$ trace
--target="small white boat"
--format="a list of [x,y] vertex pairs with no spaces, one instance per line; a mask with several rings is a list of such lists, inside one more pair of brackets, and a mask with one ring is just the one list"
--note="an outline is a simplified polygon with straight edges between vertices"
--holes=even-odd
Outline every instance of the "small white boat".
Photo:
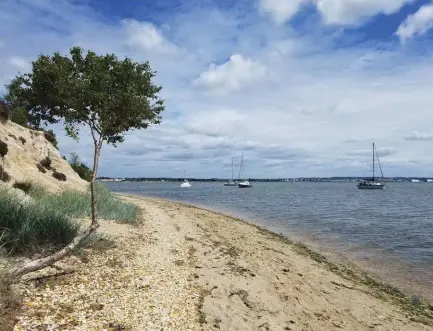
[[375,154],[377,159],[381,173],[383,179],[383,175],[379,159],[377,153],[375,149],[375,145],[373,142],[373,176],[371,180],[364,180],[357,184],[358,189],[383,189],[386,185],[382,183],[375,180]]
[[191,185],[187,179],[184,179],[184,181],[181,185],[181,188],[187,188],[191,187]]
[[[237,184],[239,188],[248,188],[252,187],[252,186],[247,179],[243,181],[237,183],[239,184]],[[241,174],[243,174],[243,152],[242,154],[241,161],[239,171],[239,181],[241,177]]]
[[253,186],[248,182],[250,181],[244,181],[239,183],[238,182],[238,187],[241,188],[249,188]]
[[358,185],[358,189],[383,189],[385,185],[379,182],[366,180],[361,182]]

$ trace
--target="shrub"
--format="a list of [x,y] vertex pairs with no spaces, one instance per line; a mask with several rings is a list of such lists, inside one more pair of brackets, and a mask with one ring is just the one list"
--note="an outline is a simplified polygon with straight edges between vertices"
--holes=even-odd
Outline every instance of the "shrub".
[[81,161],[78,155],[72,152],[70,158],[68,162],[71,167],[80,177],[81,178],[89,182],[91,181],[92,173],[93,173],[91,169]]
[[40,172],[45,173],[46,173],[46,169],[40,164],[42,163],[37,163],[36,166]]
[[26,139],[21,136],[20,135],[19,140],[22,142],[23,146],[26,142]]
[[53,130],[47,130],[49,131],[44,131],[44,135],[45,139],[49,141],[57,150],[58,148],[58,143],[56,137],[56,136]]
[[0,164],[0,180],[4,182],[8,182],[10,179],[10,175],[5,171],[4,170],[2,166]]
[[40,161],[40,164],[45,168],[49,170],[51,169],[51,165],[52,161],[51,160],[48,156],[46,157]]
[[17,124],[27,128],[28,126],[28,114],[27,110],[21,107],[14,107],[12,110],[10,118],[11,121]]
[[52,176],[58,180],[61,181],[66,181],[66,179],[67,179],[65,174],[55,171],[56,172],[53,172]]
[[27,193],[31,190],[32,186],[33,185],[29,182],[15,182],[13,185],[14,188],[19,189]]
[[3,229],[3,235],[0,240],[0,245],[12,253],[34,253],[49,248],[54,249],[66,245],[78,234],[79,226],[70,218],[47,205],[42,205],[38,203],[28,204],[22,204],[19,198],[8,190],[4,188],[0,189],[0,220],[0,229]]
[[3,100],[0,100],[0,117],[5,119],[8,120],[10,116],[11,110],[10,105]]
[[6,143],[0,140],[0,156],[3,157],[8,153],[8,147]]

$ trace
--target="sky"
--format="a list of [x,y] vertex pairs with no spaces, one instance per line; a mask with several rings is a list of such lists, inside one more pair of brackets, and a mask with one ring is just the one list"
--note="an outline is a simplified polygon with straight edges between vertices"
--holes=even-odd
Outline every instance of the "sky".
[[[120,58],[129,57],[136,61],[149,61],[152,68],[157,71],[155,82],[163,86],[161,93],[166,105],[161,124],[142,131],[129,132],[124,143],[116,147],[104,146],[98,175],[117,177],[182,177],[185,170],[187,177],[231,177],[231,159],[235,158],[236,175],[242,151],[245,159],[244,177],[290,177],[369,176],[371,172],[371,148],[375,141],[385,176],[433,176],[433,1],[425,0],[175,0],[0,0],[0,93],[4,93],[4,87],[15,75],[31,71],[31,62],[40,54],[50,54],[56,51],[66,54],[75,45],[101,54],[114,53]],[[54,129],[57,134],[62,155],[77,152],[88,165],[92,164],[92,143],[87,133],[83,131],[79,144],[65,136],[63,128],[57,124]]]

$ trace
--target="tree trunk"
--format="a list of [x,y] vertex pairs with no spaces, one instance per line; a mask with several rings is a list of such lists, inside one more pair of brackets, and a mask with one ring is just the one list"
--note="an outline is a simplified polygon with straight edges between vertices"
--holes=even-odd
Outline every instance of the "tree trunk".
[[90,187],[91,193],[91,201],[92,221],[92,225],[97,224],[98,224],[97,218],[96,199],[96,181],[98,165],[102,142],[101,140],[97,141],[94,138],[94,158],[93,171],[91,179]]
[[47,257],[35,260],[13,269],[8,273],[9,281],[14,281],[26,274],[43,269],[54,264],[68,255],[78,246],[87,239],[90,235],[96,231],[99,226],[97,219],[96,200],[96,179],[100,153],[102,144],[101,140],[98,141],[94,140],[94,161],[91,185],[91,197],[92,217],[92,221],[89,227],[83,233],[78,236],[68,245],[59,251]]

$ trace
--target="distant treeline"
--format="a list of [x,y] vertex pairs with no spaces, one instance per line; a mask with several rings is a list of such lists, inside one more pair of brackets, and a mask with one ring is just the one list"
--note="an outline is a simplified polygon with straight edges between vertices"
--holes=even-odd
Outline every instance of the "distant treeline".
[[[307,178],[270,178],[266,179],[260,178],[250,178],[247,180],[254,182],[344,182],[357,181],[366,179],[370,179],[372,177],[311,177]],[[138,178],[122,178],[122,181],[139,182],[179,182],[184,180],[184,178],[153,177],[142,177]],[[410,181],[414,179],[421,181],[427,181],[428,178],[424,177],[392,177],[383,179],[381,180],[389,182],[400,181]],[[191,182],[224,182],[229,179],[223,178],[187,178]],[[98,180],[113,180],[116,178],[108,177],[98,177]]]

